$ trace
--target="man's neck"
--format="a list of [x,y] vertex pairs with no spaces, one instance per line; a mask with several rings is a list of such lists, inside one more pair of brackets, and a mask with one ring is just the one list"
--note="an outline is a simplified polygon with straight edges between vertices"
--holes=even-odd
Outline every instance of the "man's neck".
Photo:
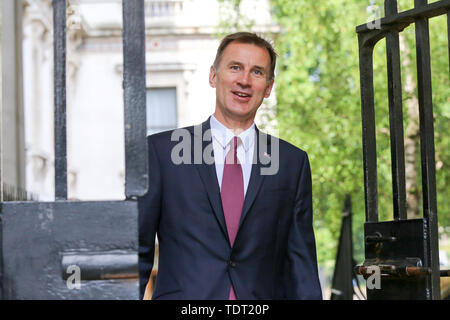
[[225,117],[219,112],[215,111],[214,116],[216,119],[218,121],[223,125],[230,130],[237,136],[247,129],[253,124],[254,120],[254,118],[249,119],[245,120],[236,120]]

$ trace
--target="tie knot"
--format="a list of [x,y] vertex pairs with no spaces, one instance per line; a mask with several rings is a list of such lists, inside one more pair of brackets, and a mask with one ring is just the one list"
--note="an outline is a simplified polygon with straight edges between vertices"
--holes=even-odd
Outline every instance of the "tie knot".
[[234,154],[236,155],[237,151],[238,144],[239,144],[241,140],[238,136],[234,136],[233,140],[232,141],[232,146]]
[[227,154],[226,161],[227,164],[238,164],[239,162],[238,158],[237,157],[237,149],[240,143],[241,143],[241,139],[237,136],[234,136],[232,140],[230,142],[230,148]]

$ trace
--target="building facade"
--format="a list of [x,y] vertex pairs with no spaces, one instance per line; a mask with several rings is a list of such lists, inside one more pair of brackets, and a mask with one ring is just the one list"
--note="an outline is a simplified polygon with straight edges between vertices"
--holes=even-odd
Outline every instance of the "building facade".
[[[89,200],[124,199],[124,194],[123,104],[122,5],[121,0],[68,0],[67,45],[67,127],[68,199]],[[278,29],[271,19],[268,1],[247,0],[242,2],[238,13],[219,1],[205,0],[145,0],[146,36],[147,132],[151,133],[200,123],[213,113],[215,105],[215,94],[208,82],[209,69],[214,59],[224,21],[234,16],[238,26],[239,21],[249,21],[249,30],[262,34],[268,38],[273,38]],[[54,200],[53,101],[53,45],[51,0],[23,0],[17,19],[22,20],[23,36],[21,44],[23,71],[23,157],[23,187],[37,195],[41,201]],[[257,124],[264,125],[261,115],[272,113],[275,99],[274,94],[265,102],[260,113]]]

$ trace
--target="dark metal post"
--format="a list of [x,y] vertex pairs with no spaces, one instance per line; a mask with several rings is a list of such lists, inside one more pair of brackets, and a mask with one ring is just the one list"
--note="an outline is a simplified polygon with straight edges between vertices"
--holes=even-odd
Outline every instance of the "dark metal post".
[[53,0],[53,14],[54,36],[54,123],[55,179],[55,200],[63,200],[67,199],[67,167],[66,114],[66,0]]
[[[403,220],[407,219],[406,202],[405,171],[404,139],[403,130],[402,95],[401,67],[400,58],[399,35],[398,30],[393,29],[387,33],[386,38],[387,65],[388,85],[389,107],[390,138],[391,142],[392,173],[394,220]],[[387,18],[398,13],[397,4],[397,0],[385,0],[385,14]]]
[[124,31],[123,38],[124,78],[123,84],[124,88],[125,130],[125,170],[126,174],[125,181],[125,194],[127,199],[143,195],[147,190],[148,186],[147,163],[146,124],[146,99],[145,66],[145,29],[144,0],[127,0],[123,2],[123,27]]
[[377,180],[377,170],[376,141],[375,122],[374,99],[373,76],[373,46],[365,44],[365,34],[359,34],[358,37],[359,42],[360,80],[361,85],[362,121],[363,155],[364,167],[365,199],[366,221],[374,222],[378,222],[378,203]]
[[[430,48],[428,18],[418,17],[415,22],[416,38],[417,71],[420,126],[420,136],[422,171],[423,206],[424,217],[428,222],[426,228],[428,232],[427,242],[429,247],[427,266],[432,269],[431,282],[431,295],[432,299],[440,299],[440,291],[439,257],[438,236],[437,213],[436,191],[435,160],[434,135],[431,70],[430,61]],[[415,9],[427,5],[427,0],[415,0]]]
[[351,196],[347,194],[345,201],[344,209],[342,215],[340,235],[334,270],[330,300],[353,300],[353,295],[354,291],[353,286],[353,279],[355,279],[354,271],[353,254],[352,227],[352,213]]

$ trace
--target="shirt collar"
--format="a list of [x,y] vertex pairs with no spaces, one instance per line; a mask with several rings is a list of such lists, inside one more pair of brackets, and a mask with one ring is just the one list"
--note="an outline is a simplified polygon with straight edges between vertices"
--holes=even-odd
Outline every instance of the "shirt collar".
[[[212,133],[212,137],[216,140],[223,149],[225,149],[235,135],[231,130],[226,127],[215,118],[214,115],[211,115],[210,122],[211,129]],[[237,136],[241,139],[245,152],[246,152],[253,146],[255,138],[255,125],[254,123],[247,129]]]

